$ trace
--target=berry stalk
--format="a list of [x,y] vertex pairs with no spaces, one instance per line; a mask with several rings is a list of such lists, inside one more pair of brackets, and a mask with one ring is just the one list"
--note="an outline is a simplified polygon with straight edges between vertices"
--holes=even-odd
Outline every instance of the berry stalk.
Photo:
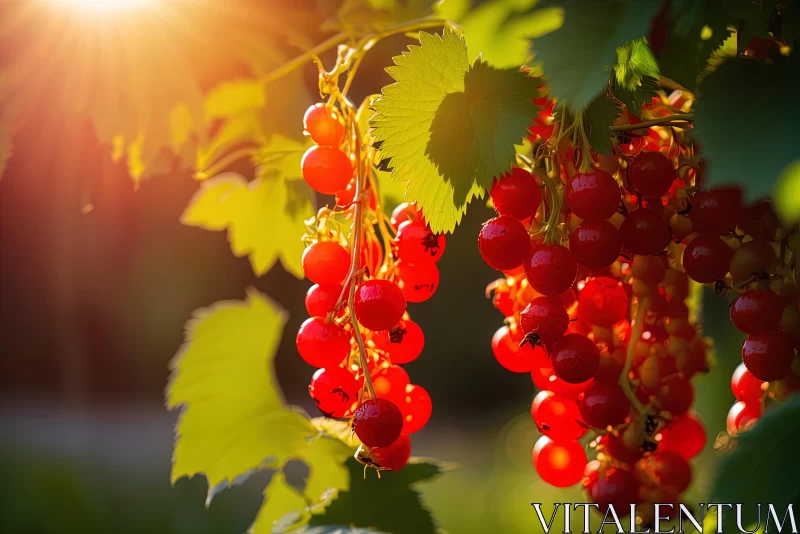
[[[630,342],[628,343],[624,365],[619,377],[619,383],[626,396],[638,413],[643,415],[647,413],[647,408],[641,403],[632,390],[629,376],[635,356],[637,341],[641,339],[644,325],[644,320],[649,304],[648,297],[640,297],[637,303],[631,302],[631,317],[634,316],[632,326]],[[634,315],[633,310],[634,304],[636,307],[636,314]]]

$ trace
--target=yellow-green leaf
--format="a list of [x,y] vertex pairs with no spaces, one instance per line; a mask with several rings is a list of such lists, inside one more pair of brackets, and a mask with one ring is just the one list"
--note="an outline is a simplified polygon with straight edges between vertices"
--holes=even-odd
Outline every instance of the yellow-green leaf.
[[266,93],[264,84],[259,79],[243,79],[224,83],[218,86],[207,95],[204,104],[205,119],[209,121],[217,118],[229,118],[262,108],[266,105]]
[[796,159],[784,168],[778,178],[772,198],[774,199],[775,206],[778,213],[785,221],[792,223],[800,218],[800,159]]
[[296,489],[288,484],[282,472],[276,472],[272,478],[269,485],[264,491],[264,501],[258,512],[251,529],[252,534],[271,534],[275,528],[275,524],[289,513],[304,510],[306,505],[303,495]]

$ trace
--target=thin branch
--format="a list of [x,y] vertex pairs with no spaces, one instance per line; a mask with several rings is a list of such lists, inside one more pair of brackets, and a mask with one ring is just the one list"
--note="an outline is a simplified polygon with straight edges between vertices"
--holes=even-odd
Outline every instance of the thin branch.
[[636,130],[652,126],[669,124],[675,126],[680,126],[680,124],[672,124],[678,122],[692,122],[694,119],[694,113],[686,113],[684,114],[677,114],[650,120],[635,124],[611,126],[610,129],[616,131],[621,131]]
[[[635,356],[636,346],[642,335],[645,315],[649,303],[647,297],[641,297],[636,304],[637,310],[632,327],[631,336],[628,344],[626,358],[624,366],[619,378],[619,383],[626,396],[637,411],[639,413],[643,415],[647,412],[647,408],[641,403],[632,390],[628,375],[629,375],[633,362]],[[633,307],[633,300],[630,305]]]

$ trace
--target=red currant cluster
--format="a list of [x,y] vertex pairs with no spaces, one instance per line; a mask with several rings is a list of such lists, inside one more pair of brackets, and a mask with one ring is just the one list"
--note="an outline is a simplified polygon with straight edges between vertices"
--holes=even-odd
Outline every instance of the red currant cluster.
[[[336,195],[336,208],[323,208],[309,227],[302,264],[305,275],[314,284],[308,291],[305,302],[310,317],[301,326],[296,339],[299,355],[309,364],[318,368],[311,378],[309,394],[326,417],[351,418],[354,431],[362,443],[355,457],[375,469],[399,470],[411,456],[409,435],[422,429],[432,413],[431,398],[423,387],[411,383],[408,374],[401,366],[416,359],[423,350],[424,338],[421,327],[411,320],[406,308],[408,302],[417,303],[430,299],[439,285],[439,272],[436,264],[445,249],[445,236],[433,234],[413,204],[404,203],[397,207],[390,218],[383,213],[376,195],[374,152],[357,134],[354,113],[344,120],[332,104],[317,104],[309,109],[304,120],[305,130],[318,145],[310,148],[304,156],[301,165],[304,179],[319,193]],[[342,219],[350,224],[349,234],[343,227]],[[346,136],[346,122],[354,135]]]

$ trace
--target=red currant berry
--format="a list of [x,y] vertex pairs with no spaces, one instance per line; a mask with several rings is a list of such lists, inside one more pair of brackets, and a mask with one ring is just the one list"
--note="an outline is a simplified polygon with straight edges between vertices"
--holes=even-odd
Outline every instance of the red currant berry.
[[712,283],[722,278],[728,273],[733,252],[723,240],[715,235],[701,234],[694,238],[687,246],[683,253],[682,264],[687,275],[698,283]]
[[556,394],[551,391],[542,390],[538,393],[532,402],[531,414],[540,432],[553,440],[560,441],[579,439],[586,433],[586,429],[580,424],[580,413],[574,400]]
[[628,184],[636,191],[644,197],[660,197],[666,194],[675,178],[675,171],[671,162],[660,152],[642,152],[633,159],[628,170]]
[[611,505],[620,517],[624,517],[630,515],[630,505],[640,503],[639,497],[640,485],[634,474],[627,470],[616,467],[608,467],[604,473],[599,473],[588,481],[585,485],[591,501],[599,505],[601,510],[607,510]]
[[658,451],[648,457],[645,462],[649,468],[648,470],[654,475],[660,486],[674,487],[680,493],[684,492],[690,485],[692,478],[692,470],[690,465],[687,460],[677,453],[665,451]]
[[726,235],[736,227],[741,216],[743,207],[741,189],[733,187],[716,189],[708,191],[697,191],[692,199],[689,214],[693,228],[696,232],[720,235]]
[[544,295],[558,295],[570,289],[575,281],[577,274],[577,263],[568,249],[558,244],[549,245],[542,243],[533,248],[530,257],[526,260],[525,269],[528,281],[533,289]]
[[326,317],[328,313],[334,310],[343,289],[341,285],[337,284],[327,284],[323,285],[315,284],[310,287],[305,298],[305,304],[308,314],[312,317]]
[[350,351],[350,342],[349,337],[342,328],[335,324],[326,322],[321,318],[316,317],[307,319],[301,326],[296,337],[297,349],[302,359],[311,365],[318,368],[337,367],[348,355]]
[[780,296],[770,290],[754,289],[740,294],[731,307],[730,316],[735,327],[743,333],[752,334],[776,329],[780,323],[783,310],[783,301]]
[[438,261],[441,257],[446,247],[446,237],[442,234],[435,234],[421,221],[406,221],[399,226],[396,238],[398,254],[399,259],[412,263],[421,263],[425,261]]
[[728,434],[734,437],[741,432],[749,429],[759,420],[762,415],[762,406],[761,402],[750,402],[746,403],[741,401],[735,403],[731,408],[728,413],[726,421],[726,427]]
[[691,412],[681,416],[673,417],[670,423],[655,436],[658,443],[658,451],[676,453],[688,460],[699,454],[705,446],[707,441],[706,431],[702,420],[698,414]]
[[400,437],[403,426],[403,416],[398,407],[392,402],[383,398],[369,399],[361,403],[356,410],[353,418],[352,425],[356,434],[363,444],[370,448],[377,447],[387,447]]
[[753,240],[741,244],[734,252],[730,265],[730,272],[735,279],[744,281],[749,280],[755,276],[759,276],[768,271],[777,260],[777,256],[774,249],[768,242],[760,240]]
[[527,170],[520,168],[513,168],[511,173],[506,173],[494,182],[489,192],[494,206],[498,214],[510,217],[519,221],[524,221],[529,219],[537,212],[542,200],[540,188],[532,174]]
[[571,384],[580,384],[592,379],[598,370],[599,364],[599,352],[593,341],[579,334],[568,334],[554,344],[550,357],[555,374],[561,379]]
[[330,241],[314,242],[304,250],[302,258],[302,265],[305,276],[315,283],[337,285],[342,283],[347,276],[350,267],[350,255],[345,248],[335,242]]
[[341,190],[345,189],[353,174],[353,167],[350,160],[346,154],[337,148],[329,146],[312,146],[305,153],[301,161],[301,169],[305,180],[313,189],[323,194],[332,195]]
[[662,409],[670,412],[673,416],[682,415],[688,412],[694,400],[694,390],[690,381],[678,375],[672,375],[662,380],[657,396],[657,400]]
[[536,333],[543,344],[550,344],[556,342],[564,335],[569,324],[569,317],[560,297],[556,296],[543,297],[534,298],[520,314],[520,327],[525,334]]
[[663,257],[653,256],[636,256],[631,267],[631,274],[635,280],[639,280],[649,285],[654,286],[661,282],[664,278],[666,271],[666,265]]
[[502,326],[494,335],[492,341],[492,350],[495,357],[499,364],[509,371],[517,373],[523,373],[530,372],[533,368],[533,361],[534,355],[537,351],[546,354],[543,348],[538,346],[533,347],[529,344],[520,346],[521,338],[516,340],[507,326]]
[[570,234],[569,247],[576,261],[580,264],[593,269],[607,267],[615,262],[622,250],[623,244],[622,239],[616,227],[607,220],[599,220],[595,221],[584,221]]
[[523,264],[530,253],[531,243],[529,234],[523,225],[516,219],[501,215],[485,222],[479,234],[478,244],[481,256],[490,267],[502,271],[509,271]]
[[627,317],[628,309],[628,297],[623,287],[613,279],[605,277],[596,277],[588,281],[578,295],[578,317],[590,324],[597,326],[608,328]]
[[421,386],[413,384],[409,384],[405,388],[401,402],[398,406],[403,414],[404,418],[404,423],[403,432],[407,434],[415,433],[421,430],[428,422],[432,413],[432,402],[430,396],[427,391]]
[[544,481],[553,486],[560,487],[566,487],[571,486],[581,481],[587,460],[583,446],[575,440],[558,442],[552,440],[546,436],[541,436],[537,441],[532,454],[532,461],[537,472]]
[[366,328],[375,331],[389,330],[401,320],[406,308],[406,302],[403,293],[397,285],[386,280],[373,280],[364,281],[356,290],[354,305],[356,315],[360,324]]
[[373,338],[376,348],[385,351],[389,356],[394,364],[406,364],[415,360],[422,352],[424,345],[424,335],[421,327],[416,323],[410,320],[402,321],[390,330],[376,333]]
[[626,216],[619,229],[624,248],[637,255],[654,255],[665,249],[670,242],[671,232],[668,224],[658,212],[648,208],[640,208],[631,212]]
[[416,204],[405,202],[398,205],[392,212],[390,221],[393,227],[397,228],[404,222],[409,220],[414,221],[423,221],[423,219],[421,211],[417,209]]
[[610,218],[617,211],[620,201],[620,192],[619,185],[610,174],[600,169],[594,169],[585,173],[579,172],[566,183],[566,202],[569,208],[580,218],[589,221],[604,220]]
[[630,407],[630,402],[618,384],[614,383],[595,382],[579,397],[579,408],[584,422],[593,427],[602,429],[608,426],[614,426],[623,423],[628,414]]
[[390,400],[400,407],[401,401],[404,397],[405,388],[410,382],[409,374],[399,365],[390,365],[385,367],[380,367],[373,371],[371,375],[374,391],[379,398],[384,398]]
[[787,334],[779,329],[749,335],[744,342],[742,349],[742,357],[744,364],[754,377],[767,382],[783,379],[791,373],[791,369],[794,358],[794,350],[791,340]]
[[392,444],[387,447],[375,447],[370,450],[370,456],[375,466],[387,469],[391,471],[397,471],[406,465],[410,457],[411,451],[411,447],[410,438],[405,434],[401,434]]
[[357,401],[357,396],[360,385],[359,381],[347,370],[340,367],[330,367],[317,370],[312,377],[308,390],[310,395],[322,413],[327,417],[342,418],[351,413]]
[[635,464],[643,455],[641,448],[629,448],[621,438],[611,434],[607,434],[602,437],[598,443],[598,448],[602,450],[612,458],[620,462],[628,464]]
[[318,145],[338,146],[343,141],[345,134],[345,128],[336,110],[321,103],[318,103],[308,108],[304,116],[303,122],[305,130]]
[[396,270],[399,280],[398,284],[401,289],[403,294],[408,302],[417,303],[423,302],[431,298],[438,288],[440,277],[439,270],[435,263],[428,261],[423,261],[416,264],[411,264],[401,260],[396,263]]
[[747,368],[743,363],[737,367],[732,376],[731,383],[731,389],[737,400],[754,404],[760,401],[764,393],[762,387],[765,382],[756,378]]

